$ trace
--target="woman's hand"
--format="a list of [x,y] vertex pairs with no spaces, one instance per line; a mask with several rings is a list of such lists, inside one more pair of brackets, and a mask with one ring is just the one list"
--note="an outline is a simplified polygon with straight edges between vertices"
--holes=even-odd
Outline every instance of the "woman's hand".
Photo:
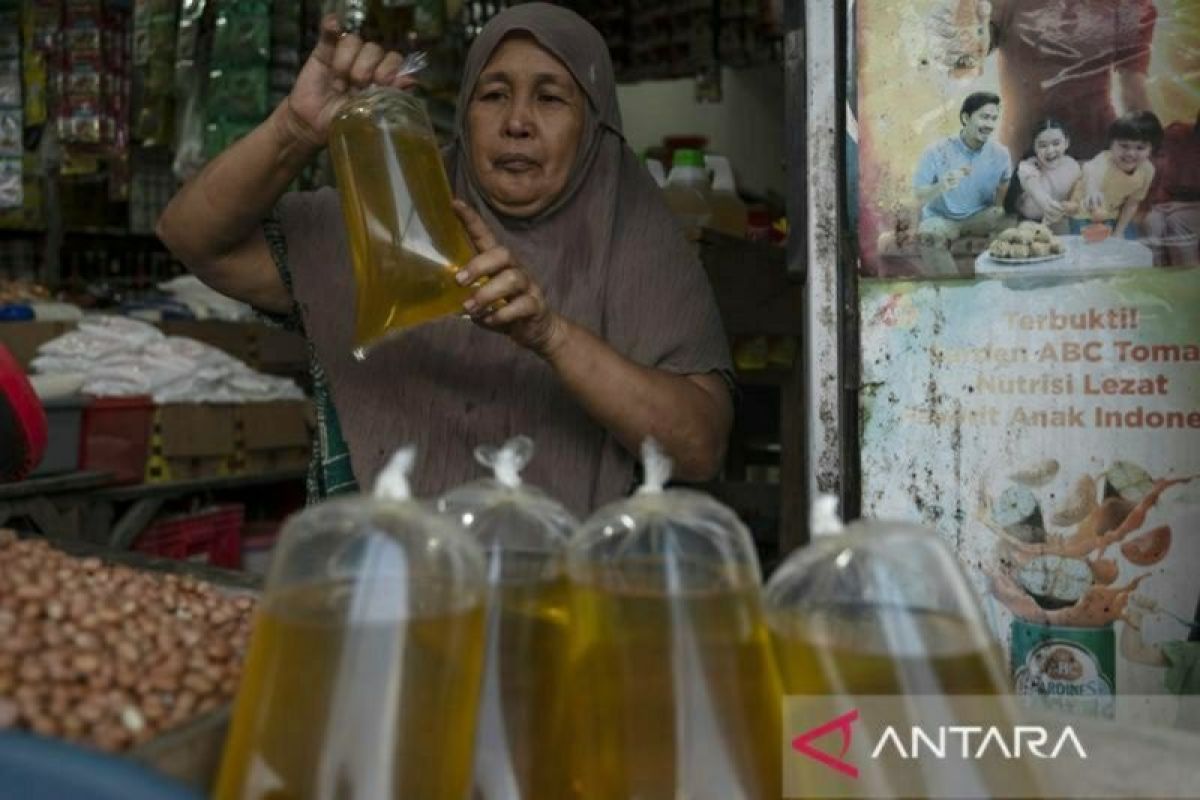
[[323,147],[327,141],[331,122],[352,92],[372,84],[407,89],[416,84],[414,76],[400,74],[405,59],[397,52],[386,52],[377,44],[364,42],[357,35],[340,33],[336,14],[330,13],[322,19],[318,44],[302,68],[286,101],[288,113],[283,117],[289,133],[314,146]]
[[479,214],[460,200],[454,200],[454,207],[479,252],[455,277],[464,286],[485,280],[464,304],[464,308],[476,323],[486,328],[504,333],[517,343],[544,357],[548,356],[560,342],[563,327],[561,317],[549,307],[540,287],[516,261],[508,250],[499,244]]

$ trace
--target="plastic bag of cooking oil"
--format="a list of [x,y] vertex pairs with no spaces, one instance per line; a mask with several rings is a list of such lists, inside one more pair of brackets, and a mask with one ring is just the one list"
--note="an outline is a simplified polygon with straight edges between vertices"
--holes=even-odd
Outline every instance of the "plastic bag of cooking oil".
[[933,531],[902,522],[860,521],[843,528],[834,511],[836,501],[823,497],[814,511],[811,544],[793,553],[774,573],[765,591],[766,611],[786,690],[794,694],[818,694],[834,690],[870,696],[912,693],[989,694],[1005,691],[1007,677],[974,591],[952,553]]
[[761,607],[759,563],[749,531],[731,510],[708,496],[691,490],[664,489],[671,463],[652,444],[642,448],[646,482],[631,498],[603,507],[583,524],[568,546],[567,564],[571,595],[572,692],[567,711],[573,735],[567,738],[566,762],[578,797],[731,798],[762,800],[780,798],[780,739],[777,678],[772,664]]
[[[859,521],[843,527],[836,515],[836,500],[826,496],[814,509],[811,544],[795,552],[774,572],[764,592],[765,613],[784,695],[793,699],[783,707],[785,725],[797,733],[811,729],[811,719],[850,721],[840,716],[853,707],[867,726],[909,731],[916,724],[936,734],[939,725],[961,727],[995,725],[1009,736],[1018,719],[999,645],[991,635],[973,589],[956,558],[936,532],[910,524],[884,521]],[[840,760],[862,766],[859,782],[865,795],[882,797],[1057,796],[1042,787],[1043,778],[1030,768],[1031,759],[989,758],[907,761],[888,751],[876,760],[870,738],[845,739]],[[830,796],[844,787],[844,776],[810,757],[788,760],[785,774],[792,790],[802,785],[809,797]]]
[[411,95],[392,88],[372,87],[358,94],[340,111],[331,126],[329,147],[334,166],[357,285],[356,356],[364,358],[369,347],[388,335],[443,316],[462,313],[462,305],[473,289],[457,285],[454,275],[476,254],[473,246],[451,203],[451,191],[432,126],[423,103]]
[[409,498],[406,476],[414,455],[410,449],[399,452],[377,481],[374,495],[334,500],[305,510],[286,523],[268,574],[214,796],[220,798],[302,797],[307,798],[460,798],[468,796],[484,638],[485,564],[481,549],[457,524]]
[[487,650],[476,740],[474,794],[476,800],[515,800],[570,796],[562,760],[553,756],[565,742],[560,710],[569,688],[566,682],[568,599],[565,571],[565,547],[578,522],[562,505],[541,490],[522,483],[519,473],[533,455],[533,441],[522,435],[498,447],[479,447],[475,454],[478,461],[493,471],[494,477],[476,481],[450,491],[437,501],[438,510],[458,520],[485,549],[490,587],[487,622]]

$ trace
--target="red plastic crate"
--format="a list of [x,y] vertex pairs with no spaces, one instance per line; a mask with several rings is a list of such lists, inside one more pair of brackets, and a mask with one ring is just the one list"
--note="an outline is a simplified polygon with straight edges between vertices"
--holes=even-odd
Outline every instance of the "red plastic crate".
[[238,569],[241,565],[241,538],[245,509],[243,504],[223,504],[192,513],[161,518],[146,528],[133,544],[133,549],[146,554],[183,560],[192,560],[230,569]]
[[80,469],[112,473],[117,483],[141,483],[144,479],[154,407],[152,400],[149,396],[112,398],[92,398],[83,412],[83,419],[80,456]]

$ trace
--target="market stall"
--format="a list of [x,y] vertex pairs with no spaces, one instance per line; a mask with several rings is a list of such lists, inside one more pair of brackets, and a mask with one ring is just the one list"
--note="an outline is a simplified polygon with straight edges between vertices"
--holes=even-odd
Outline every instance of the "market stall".
[[[346,474],[331,466],[330,395],[312,343],[280,314],[269,318],[192,278],[156,234],[162,212],[180,185],[261,124],[290,92],[300,67],[319,42],[320,3],[14,0],[0,3],[0,334],[6,380],[22,385],[21,428],[0,427],[5,442],[21,441],[21,458],[0,459],[0,527],[5,528],[3,596],[8,643],[0,671],[3,727],[122,756],[204,790],[212,786],[259,575],[267,569],[282,521]],[[697,250],[717,291],[725,338],[737,356],[730,378],[746,396],[729,458],[702,487],[737,507],[751,524],[755,552],[771,564],[795,543],[800,507],[782,487],[798,475],[801,453],[792,406],[797,394],[797,288],[780,270],[787,229],[782,198],[780,77],[781,7],[757,2],[649,7],[626,3],[576,4],[606,42],[630,141],[693,242],[680,258],[694,259]],[[421,82],[412,89],[441,144],[453,133],[456,95],[466,50],[506,3],[358,3],[338,6],[340,30],[412,55]],[[289,188],[309,190],[332,184],[336,166],[323,154],[294,175]],[[740,123],[749,117],[761,133],[751,137]],[[661,233],[676,224],[664,213]]]
[[272,3],[259,0],[0,0],[0,738],[0,784],[51,792],[86,781],[178,796],[547,799],[883,797],[1193,797],[1200,736],[1197,413],[1194,88],[1194,14],[1184,0],[1133,0],[1102,9],[966,0],[633,3],[337,2]]

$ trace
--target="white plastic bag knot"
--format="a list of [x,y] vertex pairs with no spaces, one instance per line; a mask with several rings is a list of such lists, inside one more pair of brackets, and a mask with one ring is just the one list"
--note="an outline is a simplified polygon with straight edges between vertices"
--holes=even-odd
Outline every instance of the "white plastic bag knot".
[[810,530],[812,537],[838,535],[844,531],[844,525],[838,513],[838,499],[835,495],[821,494],[814,501],[810,515]]
[[644,481],[637,493],[661,493],[665,485],[670,479],[673,466],[673,462],[666,454],[656,440],[648,436],[642,443],[641,451],[644,475]]
[[493,471],[495,479],[502,485],[508,488],[515,488],[521,485],[520,473],[533,457],[534,445],[531,437],[520,435],[510,439],[498,448],[492,445],[479,445],[474,452],[477,462]]
[[376,478],[373,494],[375,498],[403,501],[411,499],[411,492],[408,477],[415,461],[415,447],[410,445],[400,448],[391,458],[388,463]]

